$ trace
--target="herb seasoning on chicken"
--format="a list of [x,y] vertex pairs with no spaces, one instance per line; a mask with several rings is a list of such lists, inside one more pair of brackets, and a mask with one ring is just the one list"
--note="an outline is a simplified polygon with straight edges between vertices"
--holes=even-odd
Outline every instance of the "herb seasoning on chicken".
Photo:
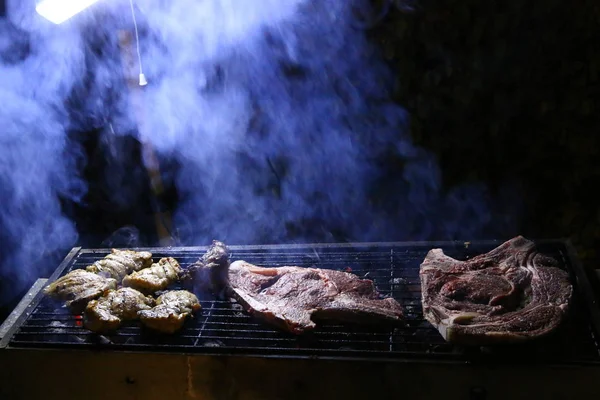
[[122,282],[123,286],[131,287],[144,293],[153,293],[165,289],[170,285],[178,281],[182,270],[177,260],[170,257],[161,258],[158,263],[153,264],[151,267],[136,271],[125,277]]
[[99,299],[90,301],[87,306],[84,315],[84,326],[88,329],[95,332],[107,332],[116,330],[121,324],[122,321],[138,319],[138,312],[142,310],[147,310],[155,305],[155,300],[151,296],[146,296],[137,290],[130,288],[121,288],[117,290],[112,290]]
[[111,253],[102,259],[94,262],[94,263],[86,268],[87,271],[106,276],[120,281],[127,275],[133,272],[149,267],[152,263],[152,254],[146,251],[140,252],[129,250],[122,250],[112,249]]
[[201,309],[201,306],[196,296],[190,292],[183,290],[176,290],[167,292],[158,297],[155,308],[147,310],[143,310],[138,313],[141,322],[148,328],[164,333],[173,333],[181,329],[185,321],[186,317]]
[[85,270],[78,269],[70,272],[49,285],[45,288],[44,293],[54,298],[66,301],[65,304],[73,313],[77,314],[83,311],[89,301],[96,299],[100,297],[109,290],[117,288],[117,281],[111,278],[107,278]]

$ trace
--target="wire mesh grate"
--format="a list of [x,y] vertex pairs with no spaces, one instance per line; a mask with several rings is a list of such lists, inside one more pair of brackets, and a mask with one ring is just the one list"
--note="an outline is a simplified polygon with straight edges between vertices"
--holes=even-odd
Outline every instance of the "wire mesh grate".
[[[292,265],[342,270],[373,280],[379,292],[384,296],[392,296],[404,306],[406,324],[396,328],[331,324],[321,326],[312,333],[300,336],[284,333],[269,325],[246,314],[239,303],[213,300],[202,301],[202,310],[192,319],[188,320],[181,331],[172,335],[161,335],[147,331],[134,322],[125,323],[114,335],[99,335],[83,329],[81,316],[74,316],[46,297],[42,297],[38,304],[10,340],[9,345],[14,347],[75,348],[97,348],[136,351],[170,351],[215,354],[296,357],[331,357],[405,359],[410,358],[456,361],[514,361],[517,354],[519,359],[534,362],[578,363],[600,362],[600,354],[587,309],[576,290],[573,312],[568,322],[553,336],[526,345],[482,348],[465,348],[449,345],[422,316],[419,265],[431,247],[425,244],[412,246],[381,245],[370,248],[345,246],[272,248],[247,248],[231,250],[231,260],[242,259],[254,264],[264,266]],[[193,263],[203,254],[204,248],[192,249],[151,249],[154,259],[168,256],[176,258],[183,266]],[[82,268],[107,255],[107,250],[80,250],[61,275],[78,268]],[[448,255],[462,260],[492,249],[494,244],[466,246],[455,244],[443,248]],[[565,267],[572,275],[571,264],[562,245],[556,244],[544,249],[546,253],[564,261]]]

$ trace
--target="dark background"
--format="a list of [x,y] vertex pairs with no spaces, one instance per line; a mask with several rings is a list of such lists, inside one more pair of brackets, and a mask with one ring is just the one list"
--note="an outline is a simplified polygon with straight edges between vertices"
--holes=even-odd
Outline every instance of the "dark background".
[[424,0],[415,3],[416,12],[408,13],[393,9],[387,18],[371,32],[373,39],[381,44],[390,62],[398,72],[397,99],[407,109],[412,119],[411,131],[415,141],[438,154],[446,185],[467,181],[483,181],[492,187],[505,179],[517,181],[526,207],[519,225],[522,235],[534,237],[568,237],[575,243],[582,258],[590,268],[598,264],[598,256],[600,211],[596,194],[600,176],[598,122],[598,103],[600,64],[600,5],[593,1],[568,2],[552,0],[542,2],[528,1]]
[[[566,237],[573,241],[584,264],[595,269],[600,257],[597,250],[600,240],[600,211],[596,194],[600,176],[598,157],[597,113],[600,70],[600,5],[590,0],[571,2],[552,0],[537,1],[421,0],[398,3],[379,24],[368,31],[368,35],[382,50],[398,77],[394,96],[412,117],[410,131],[414,140],[437,155],[443,175],[443,184],[448,187],[465,182],[484,182],[493,190],[502,191],[501,182],[514,182],[525,207],[519,223],[519,230],[524,236],[534,238]],[[89,247],[100,246],[114,231],[124,226],[135,226],[139,232],[136,244],[153,246],[158,239],[154,219],[156,209],[173,210],[177,202],[177,192],[169,186],[158,204],[153,203],[149,182],[141,162],[139,142],[130,137],[117,138],[113,145],[133,155],[126,164],[117,165],[137,176],[137,198],[126,207],[115,210],[110,204],[111,193],[106,181],[111,170],[98,131],[72,132],[71,136],[85,147],[88,162],[83,173],[90,187],[82,205],[65,202],[64,211],[76,221],[81,236],[79,245]],[[401,172],[402,163],[392,158],[381,160],[390,175]],[[4,319],[20,298],[16,299],[0,308],[0,320]],[[178,165],[162,159],[163,173],[173,173]],[[331,240],[344,241],[344,232],[336,232]]]

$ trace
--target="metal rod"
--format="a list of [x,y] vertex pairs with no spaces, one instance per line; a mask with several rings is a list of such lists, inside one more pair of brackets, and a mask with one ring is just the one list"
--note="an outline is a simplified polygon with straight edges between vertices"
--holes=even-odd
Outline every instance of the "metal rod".
[[[142,147],[142,154],[143,162],[149,177],[153,194],[158,200],[164,195],[164,187],[161,176],[158,158],[152,145],[147,139],[146,131],[148,129],[145,116],[143,96],[143,88],[139,86],[138,80],[130,77],[131,66],[135,63],[133,39],[131,33],[122,29],[118,34],[125,79],[129,90],[130,98],[130,103],[137,121],[140,142]],[[156,206],[154,212],[154,218],[160,245],[165,246],[171,246],[177,244],[173,234],[171,215],[169,211],[162,210]]]

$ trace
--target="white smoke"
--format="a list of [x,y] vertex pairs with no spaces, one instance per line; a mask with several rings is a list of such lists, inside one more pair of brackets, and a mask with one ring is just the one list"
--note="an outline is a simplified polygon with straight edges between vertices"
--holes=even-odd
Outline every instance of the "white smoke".
[[[150,84],[142,89],[142,119],[131,106],[121,64],[123,50],[118,43],[119,31],[135,32],[128,0],[103,0],[62,25],[54,25],[35,14],[33,1],[12,0],[8,7],[12,25],[29,35],[30,52],[22,61],[0,66],[0,95],[3,100],[0,172],[3,205],[0,209],[3,236],[12,244],[2,248],[11,255],[2,259],[2,272],[26,280],[40,273],[29,263],[56,249],[67,249],[77,241],[76,227],[61,212],[59,197],[78,200],[86,190],[75,166],[80,154],[67,133],[70,129],[104,128],[107,135],[137,134],[161,155],[180,164],[172,178],[181,198],[174,219],[184,244],[205,244],[216,238],[231,243],[279,242],[301,240],[335,240],[334,231],[341,231],[350,240],[418,240],[474,237],[492,224],[485,190],[478,187],[457,188],[447,196],[441,192],[441,174],[432,155],[414,146],[405,130],[408,118],[403,109],[389,101],[394,77],[363,33],[352,25],[351,5],[368,0],[134,0],[143,70]],[[404,172],[389,177],[377,163],[381,156],[391,154],[405,164]],[[128,184],[127,171],[120,171],[114,185],[115,193],[125,193],[136,185]],[[126,70],[127,78],[138,79],[137,56],[135,65]]]
[[[28,3],[8,3],[9,16],[15,17],[14,21],[0,20],[0,30],[3,34],[2,42],[20,41],[27,49],[6,45],[7,59],[0,63],[0,98],[2,102],[0,109],[0,195],[2,199],[0,210],[0,229],[2,236],[2,255],[0,263],[4,283],[15,280],[17,285],[8,285],[2,297],[12,295],[18,284],[39,276],[39,269],[55,251],[73,246],[77,239],[77,232],[72,221],[65,217],[61,210],[60,198],[78,200],[85,191],[85,184],[77,177],[77,170],[73,167],[80,155],[77,146],[71,143],[66,134],[67,112],[64,106],[64,100],[84,72],[84,61],[81,38],[77,32],[67,27],[56,29],[46,29],[34,23],[35,19],[26,19],[22,17]],[[24,21],[29,23],[27,32],[18,28]],[[23,60],[14,59],[14,52],[23,53]]]

